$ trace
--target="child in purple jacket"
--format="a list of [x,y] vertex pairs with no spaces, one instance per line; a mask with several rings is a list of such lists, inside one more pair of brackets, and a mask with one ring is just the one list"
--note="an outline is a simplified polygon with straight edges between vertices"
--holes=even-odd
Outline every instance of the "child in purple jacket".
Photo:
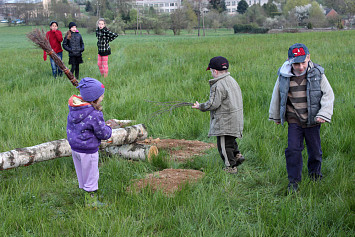
[[67,138],[72,150],[72,155],[79,184],[79,188],[85,191],[85,206],[97,207],[103,204],[98,201],[98,195],[97,195],[99,175],[98,163],[99,157],[98,150],[102,140],[106,140],[110,138],[112,133],[112,128],[106,125],[103,116],[101,102],[104,97],[105,88],[103,84],[97,80],[92,78],[86,77],[81,80],[78,87],[80,91],[81,96],[73,95],[69,100],[69,112],[67,122]]

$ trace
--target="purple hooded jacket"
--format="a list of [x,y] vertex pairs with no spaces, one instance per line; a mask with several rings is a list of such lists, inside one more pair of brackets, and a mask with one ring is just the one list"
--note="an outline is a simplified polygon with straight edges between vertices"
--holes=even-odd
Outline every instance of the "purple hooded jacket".
[[73,95],[69,100],[69,112],[67,122],[67,138],[70,145],[73,150],[77,152],[91,154],[97,152],[101,143],[101,140],[106,140],[110,138],[112,133],[111,127],[107,126],[105,123],[102,112],[94,109],[90,103],[84,102],[80,96]]

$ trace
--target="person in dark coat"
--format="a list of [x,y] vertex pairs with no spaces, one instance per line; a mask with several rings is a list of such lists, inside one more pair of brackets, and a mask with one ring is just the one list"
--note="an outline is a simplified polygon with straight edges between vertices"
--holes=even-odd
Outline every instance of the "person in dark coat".
[[69,30],[66,34],[63,43],[63,48],[67,51],[69,52],[69,64],[72,65],[71,72],[74,74],[75,71],[75,76],[78,80],[79,76],[79,64],[83,63],[82,54],[84,50],[84,43],[81,36],[78,31],[75,23],[70,21],[69,26]]

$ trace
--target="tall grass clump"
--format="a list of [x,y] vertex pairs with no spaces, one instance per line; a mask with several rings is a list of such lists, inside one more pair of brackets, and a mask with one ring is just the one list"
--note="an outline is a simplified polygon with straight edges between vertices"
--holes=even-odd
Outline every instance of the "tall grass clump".
[[[76,175],[71,157],[65,157],[11,170],[0,171],[0,236],[239,236],[354,236],[354,145],[355,113],[354,104],[355,90],[353,80],[355,47],[353,43],[354,31],[283,34],[239,35],[222,31],[198,38],[193,35],[185,34],[181,36],[121,36],[111,43],[112,53],[109,57],[109,74],[107,78],[102,78],[97,67],[96,36],[79,29],[84,39],[85,49],[83,56],[84,63],[80,67],[80,78],[88,76],[99,79],[105,84],[106,91],[103,103],[105,119],[131,119],[146,125],[150,136],[157,138],[193,139],[215,143],[215,138],[208,138],[209,115],[185,106],[150,119],[149,115],[157,108],[147,101],[166,101],[205,102],[208,98],[210,73],[205,71],[211,57],[222,55],[230,61],[230,73],[239,83],[243,96],[245,124],[243,138],[237,141],[241,151],[246,158],[237,175],[231,176],[222,171],[222,162],[216,149],[209,150],[205,155],[195,157],[184,164],[169,160],[168,154],[163,152],[152,162],[134,162],[101,154],[99,190],[102,201],[109,205],[105,208],[94,211],[83,208],[83,194],[78,188]],[[66,78],[52,78],[50,64],[42,59],[43,52],[31,44],[25,37],[32,27],[0,27],[0,93],[2,101],[0,108],[0,152],[34,145],[66,137],[67,102],[70,96],[78,92]],[[285,193],[287,182],[284,153],[287,143],[287,126],[277,126],[268,120],[269,104],[278,69],[286,59],[288,47],[297,42],[305,43],[311,51],[311,60],[323,66],[327,77],[335,93],[334,113],[331,124],[322,125],[321,134],[323,153],[323,181],[315,183],[307,177],[307,169],[305,165],[299,194],[289,195]],[[135,180],[143,178],[149,173],[169,167],[203,170],[205,175],[198,183],[187,185],[172,197],[146,189],[138,193],[128,193],[127,189]],[[64,51],[63,60],[67,66],[68,56]],[[304,164],[307,164],[307,154],[304,150]]]

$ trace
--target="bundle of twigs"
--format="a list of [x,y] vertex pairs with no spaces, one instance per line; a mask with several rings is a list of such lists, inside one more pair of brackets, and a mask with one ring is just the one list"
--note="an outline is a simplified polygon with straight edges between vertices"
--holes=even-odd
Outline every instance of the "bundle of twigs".
[[46,37],[46,34],[44,30],[40,30],[36,28],[29,33],[27,35],[28,38],[37,46],[44,50],[54,61],[59,68],[63,71],[74,86],[78,86],[78,82],[77,80],[69,69],[65,66],[63,62],[53,50],[50,45],[49,41]]
[[166,112],[170,112],[171,113],[174,109],[186,106],[190,106],[194,105],[194,103],[178,101],[161,102],[145,100],[150,103],[154,103],[156,106],[160,106],[160,109],[149,115],[149,120],[156,116]]

